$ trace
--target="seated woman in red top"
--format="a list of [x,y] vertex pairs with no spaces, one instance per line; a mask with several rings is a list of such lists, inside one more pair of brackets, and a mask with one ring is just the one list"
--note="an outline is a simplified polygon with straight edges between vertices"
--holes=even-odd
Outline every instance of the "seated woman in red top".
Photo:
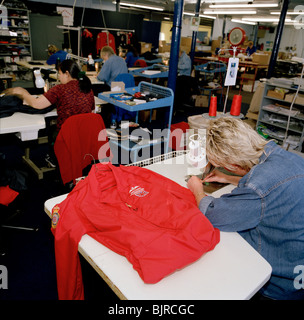
[[5,92],[6,94],[17,95],[26,103],[36,109],[43,109],[53,105],[56,107],[58,115],[57,122],[57,131],[59,131],[65,120],[72,115],[84,113],[90,113],[95,107],[94,96],[90,80],[80,69],[77,63],[72,60],[64,60],[59,66],[59,79],[61,83],[55,86],[45,93],[37,98],[29,93],[26,89],[19,87],[7,89]]

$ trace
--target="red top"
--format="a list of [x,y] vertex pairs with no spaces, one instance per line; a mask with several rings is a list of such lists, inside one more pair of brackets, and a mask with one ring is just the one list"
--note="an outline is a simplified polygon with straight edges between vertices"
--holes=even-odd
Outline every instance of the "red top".
[[60,84],[55,86],[48,91],[44,95],[52,104],[56,106],[58,115],[57,124],[57,129],[59,130],[66,119],[73,115],[85,113],[89,113],[95,108],[94,95],[92,90],[88,93],[84,93],[80,91],[78,80],[72,80],[65,84]]

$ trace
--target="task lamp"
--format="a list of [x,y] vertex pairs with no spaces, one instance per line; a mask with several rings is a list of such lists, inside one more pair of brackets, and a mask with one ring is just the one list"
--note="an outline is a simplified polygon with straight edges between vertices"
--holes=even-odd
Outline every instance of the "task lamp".
[[34,69],[35,80],[35,84],[37,88],[44,88],[45,84],[45,82],[41,75],[40,69],[38,70],[39,69],[35,70]]

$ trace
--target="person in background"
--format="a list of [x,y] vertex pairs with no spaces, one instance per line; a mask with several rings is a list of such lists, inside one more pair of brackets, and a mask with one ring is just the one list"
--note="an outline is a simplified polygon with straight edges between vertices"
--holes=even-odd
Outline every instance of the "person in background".
[[57,110],[58,117],[57,120],[57,131],[59,131],[62,125],[67,118],[75,114],[88,113],[95,109],[95,102],[90,79],[80,69],[77,63],[72,60],[64,60],[59,66],[59,71],[58,76],[61,83],[53,87],[37,98],[35,95],[31,95],[26,89],[20,87],[10,88],[5,91],[5,94],[10,95],[17,95],[27,104],[37,109],[43,109],[53,105]]
[[27,104],[37,109],[44,109],[52,105],[57,109],[57,114],[58,114],[56,127],[52,126],[49,129],[49,153],[45,159],[50,167],[56,167],[56,158],[54,153],[53,146],[59,131],[66,119],[73,115],[92,112],[95,108],[95,102],[90,79],[85,74],[85,72],[81,71],[77,63],[72,60],[65,60],[59,64],[59,71],[58,76],[61,83],[53,87],[43,94],[38,97],[29,93],[26,89],[19,87],[11,88],[6,90],[4,94],[11,95],[17,95]]
[[66,59],[67,53],[67,52],[63,50],[59,50],[55,45],[48,45],[48,49],[47,49],[49,57],[47,61],[46,62],[47,64],[52,65],[57,63],[57,59],[61,60],[59,61],[61,62]]
[[178,76],[189,76],[191,75],[192,67],[192,63],[190,58],[186,53],[185,51],[180,50],[179,52],[178,69]]
[[180,50],[179,52],[178,71],[178,75],[176,79],[176,86],[174,98],[174,112],[183,112],[185,108],[185,105],[191,105],[191,96],[195,94],[200,94],[197,92],[198,86],[194,77],[191,77],[192,67],[192,62],[190,58],[185,51]]
[[109,46],[105,46],[101,49],[100,53],[100,57],[104,60],[104,63],[99,74],[97,75],[97,79],[101,81],[104,81],[107,86],[108,86],[108,90],[102,90],[105,91],[109,91],[111,87],[111,84],[119,74],[126,73],[128,73],[127,65],[125,60],[121,57],[120,57],[115,54],[113,49]]
[[128,68],[131,67],[133,67],[135,62],[139,59],[139,55],[135,47],[131,45],[128,46],[128,51],[126,55],[126,59],[125,60]]
[[254,53],[255,53],[257,49],[256,48],[253,44],[253,41],[249,41],[248,44],[248,46],[246,50],[247,55],[250,56]]
[[[304,274],[297,275],[296,267],[303,265],[304,257],[304,216],[303,212],[304,204],[303,190],[304,180],[304,160],[301,156],[284,150],[273,141],[266,141],[254,130],[240,119],[226,118],[221,118],[210,122],[207,129],[206,146],[206,152],[209,162],[215,167],[222,167],[235,175],[228,175],[216,169],[207,175],[203,181],[194,175],[188,182],[188,187],[195,196],[199,208],[214,226],[225,232],[237,232],[270,263],[272,270],[271,278],[255,297],[255,299],[304,300],[303,279]],[[237,187],[230,192],[218,198],[207,196],[204,191],[203,182],[213,182],[230,183]]]

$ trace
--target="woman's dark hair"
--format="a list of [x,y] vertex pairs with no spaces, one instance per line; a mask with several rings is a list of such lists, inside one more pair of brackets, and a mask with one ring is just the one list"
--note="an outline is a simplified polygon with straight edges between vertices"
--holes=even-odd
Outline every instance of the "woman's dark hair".
[[134,57],[138,57],[139,55],[137,49],[132,45],[128,45],[127,50],[128,48],[128,52],[132,52]]
[[84,93],[88,93],[92,90],[92,85],[90,80],[85,74],[85,72],[81,71],[78,65],[75,61],[68,59],[69,60],[64,60],[60,63],[59,67],[59,71],[60,69],[64,74],[67,70],[68,71],[73,79],[77,79],[79,82],[80,91]]

